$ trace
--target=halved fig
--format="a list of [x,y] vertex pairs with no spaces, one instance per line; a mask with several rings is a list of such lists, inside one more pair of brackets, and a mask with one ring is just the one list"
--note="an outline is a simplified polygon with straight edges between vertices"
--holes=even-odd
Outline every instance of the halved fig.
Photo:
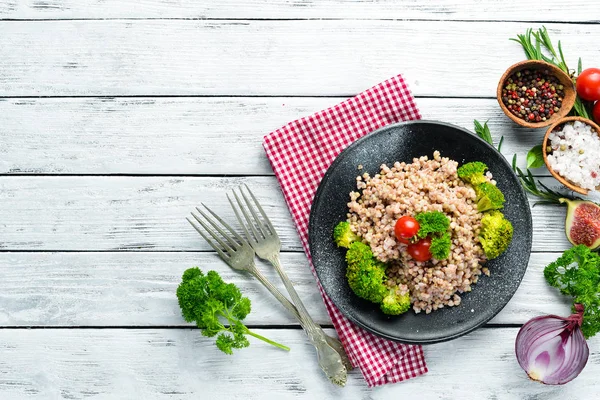
[[567,203],[568,208],[565,223],[565,232],[568,239],[573,245],[583,244],[593,250],[600,247],[600,206],[590,201],[576,200],[571,200],[562,198],[558,201],[562,203]]

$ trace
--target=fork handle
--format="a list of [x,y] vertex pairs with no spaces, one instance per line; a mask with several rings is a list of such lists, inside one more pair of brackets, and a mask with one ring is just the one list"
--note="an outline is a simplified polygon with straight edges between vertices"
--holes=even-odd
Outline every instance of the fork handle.
[[[307,330],[307,327],[300,315],[297,308],[255,267],[248,270],[249,272],[266,287],[273,296],[300,322],[303,329]],[[337,339],[324,333],[324,332],[320,326],[313,322],[323,334],[326,342],[341,355],[340,356],[344,365],[349,372],[353,367],[340,341]]]
[[255,268],[249,272],[263,284],[276,299],[293,315],[298,319],[302,325],[302,320],[298,311],[296,307],[275,287],[263,274],[258,271],[259,270]]
[[326,340],[326,335],[320,326],[315,323],[308,313],[305,307],[287,275],[281,266],[278,253],[267,259],[276,269],[282,280],[295,305],[300,316],[301,322],[310,340],[317,350],[319,360],[319,364],[331,381],[342,386],[346,383],[346,371],[344,357],[333,347]]
[[290,280],[284,270],[282,269],[279,256],[276,254],[267,259],[273,265],[280,276],[292,300],[295,305],[300,318],[301,323],[309,335],[309,336],[313,342],[321,342],[320,345],[323,346],[323,341],[326,341],[326,335],[320,326],[316,324],[308,312]]
[[313,321],[290,280],[284,270],[282,269],[279,257],[278,255],[275,255],[267,259],[275,268],[283,282],[291,298],[297,309],[301,319],[306,324],[311,326],[312,330],[316,330],[316,323]]

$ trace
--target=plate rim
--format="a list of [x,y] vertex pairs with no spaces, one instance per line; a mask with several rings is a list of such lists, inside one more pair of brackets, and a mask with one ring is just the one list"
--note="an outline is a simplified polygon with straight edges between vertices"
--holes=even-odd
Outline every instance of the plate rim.
[[[449,123],[441,121],[420,119],[420,120],[401,121],[383,126],[366,134],[353,142],[340,152],[329,166],[322,178],[312,199],[308,227],[308,248],[310,253],[312,241],[313,241],[311,233],[315,229],[315,222],[312,205],[320,198],[324,189],[323,182],[329,179],[335,168],[342,160],[342,156],[352,149],[356,147],[373,135],[380,134],[388,130],[402,126],[421,124],[450,127],[461,131],[472,136],[476,140],[491,149],[499,155],[502,163],[506,164],[518,180],[518,177],[514,174],[511,163],[495,147],[465,128]],[[502,311],[514,296],[521,284],[529,265],[529,261],[531,255],[533,231],[525,244],[529,250],[525,262],[525,268],[518,278],[517,284],[514,290],[510,295],[505,303],[492,313],[490,317],[481,323],[474,326],[463,331],[440,338],[417,340],[410,340],[398,338],[379,331],[350,316],[333,299],[326,287],[322,285],[321,286],[327,296],[343,316],[358,326],[379,337],[400,343],[418,345],[439,343],[453,340],[457,338],[468,334],[480,328],[486,324]],[[526,211],[528,223],[533,228],[532,214],[529,204],[527,204]],[[520,183],[518,187],[520,194],[527,200],[527,194]],[[320,283],[320,274],[313,262],[313,267]]]

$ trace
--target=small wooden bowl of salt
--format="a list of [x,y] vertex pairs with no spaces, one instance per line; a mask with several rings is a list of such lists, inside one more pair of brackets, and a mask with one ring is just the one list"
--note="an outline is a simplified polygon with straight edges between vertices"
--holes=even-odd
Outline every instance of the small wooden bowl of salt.
[[566,117],[557,121],[548,128],[544,137],[542,147],[543,160],[553,177],[570,190],[586,195],[591,190],[600,190],[600,127],[591,120],[580,117]]

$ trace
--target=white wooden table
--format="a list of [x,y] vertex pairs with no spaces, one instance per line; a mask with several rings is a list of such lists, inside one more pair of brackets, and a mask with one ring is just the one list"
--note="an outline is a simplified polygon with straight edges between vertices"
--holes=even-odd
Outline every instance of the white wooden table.
[[[495,140],[504,134],[503,154],[521,156],[542,138],[543,131],[519,129],[502,114],[494,98],[496,82],[506,67],[524,57],[519,45],[507,39],[544,23],[555,41],[560,39],[572,67],[580,55],[586,67],[600,65],[599,1],[568,2],[553,0],[527,6],[516,0],[443,1],[441,6],[414,0],[90,0],[0,1],[0,398],[131,399],[303,398],[500,399],[594,399],[600,395],[600,339],[590,339],[591,355],[586,369],[575,381],[563,387],[547,387],[529,381],[514,359],[514,338],[521,324],[534,316],[546,313],[569,314],[569,301],[547,286],[541,269],[569,245],[562,232],[565,209],[545,205],[533,208],[534,238],[530,265],[518,292],[504,310],[486,326],[457,340],[425,347],[430,373],[400,384],[368,389],[358,370],[351,373],[346,388],[336,388],[325,380],[301,329],[257,282],[229,270],[186,223],[184,216],[202,200],[230,219],[234,217],[225,201],[225,191],[246,181],[262,200],[281,235],[284,249],[283,262],[318,323],[331,327],[273,173],[261,147],[262,136],[289,121],[334,104],[397,73],[404,73],[425,119],[442,120],[472,129],[472,119],[489,120]],[[260,332],[292,347],[288,354],[257,342],[232,356],[226,356],[181,318],[174,292],[184,270],[194,265],[219,271],[225,279],[237,283],[253,302],[253,312],[246,322]],[[269,267],[263,270],[277,282]]]

